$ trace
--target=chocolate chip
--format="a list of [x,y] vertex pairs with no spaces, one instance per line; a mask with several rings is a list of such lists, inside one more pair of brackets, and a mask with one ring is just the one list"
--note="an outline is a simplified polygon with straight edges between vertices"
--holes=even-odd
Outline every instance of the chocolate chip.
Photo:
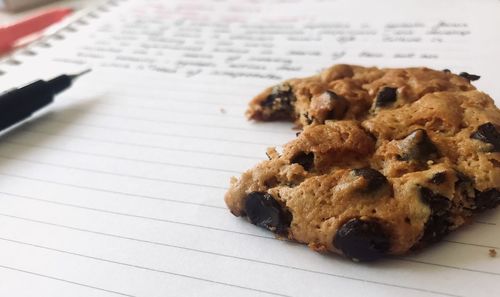
[[472,179],[470,177],[463,173],[457,170],[455,170],[456,175],[457,179],[456,185],[457,184],[463,184],[472,183]]
[[261,192],[253,192],[247,195],[245,203],[245,211],[251,223],[261,227],[263,227],[280,234],[286,233],[286,231],[290,225],[291,221],[291,214],[282,207],[270,194]]
[[445,73],[451,73],[451,70],[449,69],[443,69],[442,71]]
[[390,247],[390,242],[389,237],[380,224],[374,220],[363,220],[358,218],[354,218],[343,224],[334,236],[333,244],[336,248],[341,250],[345,256],[355,261],[372,261],[380,258],[386,254]]
[[480,77],[479,75],[470,74],[466,72],[462,72],[458,75],[470,81],[475,81],[481,78]]
[[480,192],[481,191],[476,191],[476,196],[475,201],[476,209],[480,211],[494,208],[499,205],[500,205],[500,191],[499,191],[495,189],[491,189],[486,191]]
[[450,200],[444,196],[438,194],[427,188],[423,187],[420,190],[420,198],[423,202],[429,206],[431,210],[431,214],[425,225],[424,229],[424,233],[420,241],[422,242],[429,243],[435,242],[439,240],[449,232],[449,227],[452,225],[449,221],[451,204]]
[[432,178],[431,177],[431,182],[434,184],[441,184],[445,182],[446,180],[446,172],[439,172],[435,174],[434,174]]
[[299,164],[307,171],[309,171],[314,165],[314,153],[310,152],[309,153],[301,152],[296,156],[291,159],[291,163],[295,163]]
[[423,186],[420,190],[420,199],[431,208],[432,213],[438,215],[442,214],[447,211],[451,207],[451,203],[449,199],[446,197],[436,193],[429,189],[424,187]]
[[262,104],[263,106],[267,106],[272,105],[274,104],[276,100],[290,101],[290,100],[293,95],[292,88],[288,83],[284,83],[282,84],[277,85],[272,89],[271,93]]
[[500,134],[497,130],[495,126],[490,122],[489,122],[479,126],[475,132],[471,134],[471,138],[479,140],[483,142],[489,143],[493,145],[493,152],[500,152]]
[[438,154],[438,149],[430,139],[424,129],[417,129],[411,133],[400,142],[399,146],[402,151],[402,154],[399,159],[407,161],[410,160],[427,160]]
[[447,216],[431,215],[427,221],[424,227],[424,233],[419,242],[426,243],[433,243],[438,241],[450,232],[450,226],[452,225],[448,220]]
[[[466,198],[469,201],[473,201],[474,196],[478,196],[475,194],[475,190],[473,187],[473,180],[469,177],[463,173],[457,170],[455,170],[455,175],[457,179],[455,182],[455,192],[459,195]],[[464,206],[464,209],[471,210],[469,206]]]
[[354,175],[359,176],[361,176],[368,181],[368,183],[365,189],[362,190],[365,192],[370,192],[374,191],[378,189],[382,186],[388,183],[387,179],[383,174],[376,170],[371,168],[361,168],[357,169],[353,170]]
[[271,93],[261,104],[263,108],[270,110],[271,114],[268,119],[285,119],[290,117],[293,111],[293,105],[296,100],[296,98],[292,90],[292,87],[288,83],[284,83],[274,87],[271,92]]
[[376,104],[374,104],[378,107],[383,107],[389,105],[397,100],[397,88],[388,87],[384,87],[379,92],[376,99]]
[[317,123],[323,123],[327,120],[337,119],[342,119],[346,112],[349,104],[347,100],[343,97],[338,95],[332,91],[328,90],[318,95],[314,95],[311,99],[309,107],[309,114],[307,113],[304,114],[305,117],[310,116]]
[[331,110],[326,117],[326,119],[342,119],[345,114],[346,110],[347,110],[348,104],[347,100],[345,98],[338,95],[332,91],[327,90],[326,93],[330,100],[332,104],[331,105]]

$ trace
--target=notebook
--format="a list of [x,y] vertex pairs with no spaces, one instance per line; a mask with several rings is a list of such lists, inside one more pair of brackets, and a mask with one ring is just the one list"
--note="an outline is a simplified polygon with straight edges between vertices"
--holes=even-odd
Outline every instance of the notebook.
[[342,0],[211,1],[107,0],[74,17],[44,39],[0,62],[0,89],[7,89],[29,81],[92,68],[92,73],[83,78],[52,105],[28,122],[2,136],[0,143],[0,296],[184,296],[500,296],[500,257],[490,257],[489,249],[500,249],[500,211],[491,211],[432,247],[406,257],[396,257],[368,264],[357,264],[333,255],[323,255],[309,251],[305,246],[275,239],[273,235],[229,214],[222,199],[231,179],[265,158],[265,148],[286,143],[296,136],[290,123],[252,123],[242,115],[250,98],[265,87],[286,78],[313,74],[336,62],[383,66],[423,66],[482,75],[475,85],[500,101],[498,58],[500,43],[498,32],[500,1],[360,1]]

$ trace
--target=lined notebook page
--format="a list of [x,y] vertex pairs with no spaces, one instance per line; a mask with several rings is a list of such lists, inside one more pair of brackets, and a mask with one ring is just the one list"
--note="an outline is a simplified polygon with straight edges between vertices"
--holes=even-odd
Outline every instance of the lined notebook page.
[[94,71],[59,98],[56,104],[0,139],[0,296],[381,296],[497,296],[500,292],[500,257],[489,257],[489,249],[500,249],[500,212],[492,211],[424,251],[404,257],[396,257],[369,264],[356,264],[337,256],[316,254],[304,246],[275,239],[271,234],[229,214],[222,199],[232,176],[236,176],[265,158],[265,148],[286,143],[296,136],[289,123],[249,123],[243,115],[248,100],[263,88],[288,77],[312,74],[331,64],[343,62],[385,66],[423,65],[481,74],[477,86],[500,99],[495,56],[499,47],[498,22],[500,2],[430,1],[406,2],[382,1],[372,4],[359,1],[211,1],[108,1],[34,47],[18,53],[1,65],[0,87],[5,90],[24,81],[92,67]]

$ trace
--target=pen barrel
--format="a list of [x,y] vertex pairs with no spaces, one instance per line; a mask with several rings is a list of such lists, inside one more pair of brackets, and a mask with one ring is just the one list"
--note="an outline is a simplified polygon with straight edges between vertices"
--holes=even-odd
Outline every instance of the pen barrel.
[[72,84],[72,77],[67,75],[61,75],[48,81],[46,83],[48,87],[52,91],[53,95],[59,94],[60,93],[69,88]]
[[29,85],[0,95],[0,131],[10,127],[30,117],[33,113],[52,102],[54,97],[52,89],[48,87],[45,81],[40,80]]

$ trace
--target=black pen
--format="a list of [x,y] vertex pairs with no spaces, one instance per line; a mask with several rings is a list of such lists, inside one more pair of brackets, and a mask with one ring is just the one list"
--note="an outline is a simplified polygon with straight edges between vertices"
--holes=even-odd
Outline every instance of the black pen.
[[74,75],[61,75],[53,79],[46,81],[42,80],[38,80],[23,87],[10,90],[0,95],[0,132],[28,118],[37,111],[53,102],[55,95],[67,89],[71,86],[75,79],[89,72],[90,72],[90,69]]

